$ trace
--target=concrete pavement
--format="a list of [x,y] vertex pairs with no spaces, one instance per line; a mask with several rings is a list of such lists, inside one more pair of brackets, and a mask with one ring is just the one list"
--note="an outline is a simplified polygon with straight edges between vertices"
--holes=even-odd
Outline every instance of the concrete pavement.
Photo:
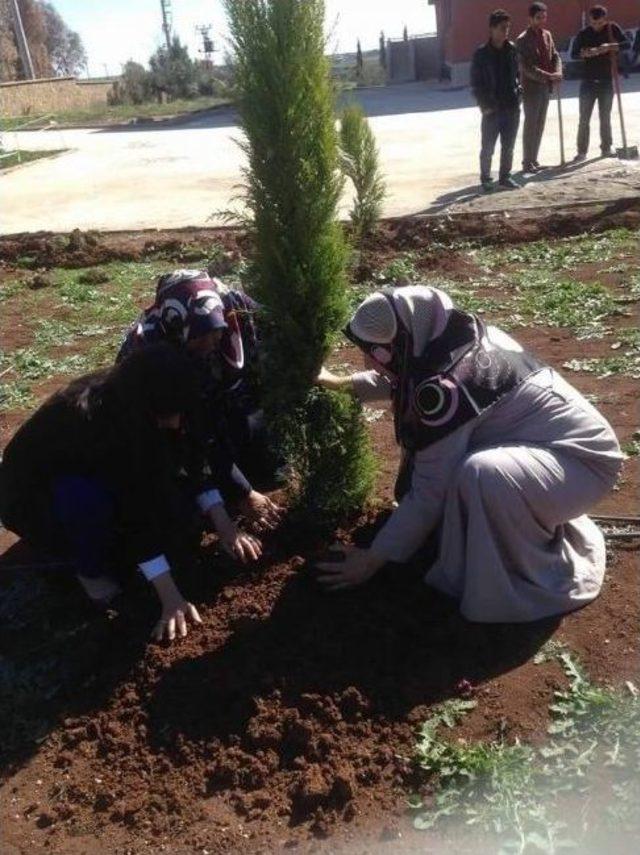
[[[70,149],[64,154],[16,168],[0,176],[0,234],[40,230],[69,231],[75,228],[117,230],[221,225],[220,212],[227,210],[238,188],[243,157],[235,141],[241,136],[231,109],[196,116],[182,126],[166,125],[120,129],[46,131],[5,134],[5,146],[26,149]],[[479,138],[479,115],[468,90],[445,90],[432,84],[416,83],[356,93],[367,112],[378,141],[388,188],[384,216],[397,216],[468,203],[484,207],[526,204],[539,196],[534,185],[508,195],[507,199],[475,200]],[[574,188],[566,182],[545,181],[545,205],[557,195],[610,194],[639,193],[640,168],[635,164],[618,165],[623,170],[617,183],[600,179],[597,165],[589,167],[593,174]],[[640,143],[640,74],[623,83],[628,138],[630,143]],[[564,117],[567,157],[574,156],[578,112],[577,81],[564,84]],[[559,162],[557,109],[552,105],[540,159],[551,164]],[[597,116],[592,121],[592,152],[597,153],[598,141]],[[620,145],[617,116],[614,112],[615,140]],[[343,201],[343,216],[349,211],[349,193]],[[521,160],[518,143],[515,162]],[[607,161],[605,174],[614,167]]]

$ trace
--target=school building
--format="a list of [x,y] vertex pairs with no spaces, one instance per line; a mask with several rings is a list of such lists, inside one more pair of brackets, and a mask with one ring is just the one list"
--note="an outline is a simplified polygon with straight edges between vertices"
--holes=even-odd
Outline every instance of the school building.
[[[435,9],[441,64],[450,71],[452,83],[463,84],[468,82],[471,58],[476,47],[487,39],[489,13],[497,8],[503,8],[512,15],[512,32],[514,39],[527,25],[528,0],[439,0],[427,0]],[[576,33],[585,25],[587,10],[598,1],[580,0],[545,0],[549,15],[549,27],[558,45]],[[640,27],[640,0],[599,0],[608,9],[610,18],[626,29]]]

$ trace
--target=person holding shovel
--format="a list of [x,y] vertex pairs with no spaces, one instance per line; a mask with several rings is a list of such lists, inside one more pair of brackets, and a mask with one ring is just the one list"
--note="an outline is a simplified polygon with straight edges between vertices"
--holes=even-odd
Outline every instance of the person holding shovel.
[[200,623],[197,609],[180,594],[171,570],[192,557],[188,544],[198,535],[197,518],[200,512],[220,533],[223,546],[236,558],[256,560],[262,549],[256,537],[238,531],[228,518],[222,500],[226,481],[208,467],[201,435],[197,379],[190,356],[166,344],[156,344],[131,355],[112,369],[82,376],[49,398],[19,429],[5,449],[0,472],[0,515],[4,525],[38,549],[69,564],[93,604],[105,609],[120,592],[119,569],[125,564],[137,565],[159,596],[162,612],[153,634],[158,639],[186,635],[188,622]]
[[520,119],[520,85],[517,53],[514,45],[509,39],[511,17],[506,11],[499,9],[491,13],[489,20],[489,40],[475,51],[471,67],[471,88],[482,114],[481,131],[480,173],[481,186],[484,192],[491,192],[496,188],[491,173],[491,166],[496,143],[499,136],[501,143],[501,153],[499,173],[499,186],[508,190],[518,189],[520,185],[512,178],[513,155]]
[[580,31],[574,40],[571,53],[572,59],[583,59],[583,77],[580,88],[579,103],[580,112],[577,139],[577,153],[573,161],[578,163],[586,160],[589,147],[591,117],[597,100],[600,124],[601,151],[602,157],[614,156],[611,116],[614,95],[613,74],[617,72],[616,63],[619,52],[630,46],[625,34],[618,24],[609,20],[607,7],[597,4],[589,10],[589,25]]
[[545,127],[550,96],[554,86],[558,86],[562,78],[562,64],[560,56],[557,52],[551,32],[545,28],[548,13],[546,3],[534,2],[528,8],[529,24],[527,28],[517,39],[516,43],[520,64],[520,77],[522,85],[524,118],[523,139],[523,173],[534,174],[542,169],[538,159],[540,146]]
[[457,599],[464,617],[479,622],[526,622],[565,613],[591,602],[599,593],[605,570],[605,545],[602,533],[585,513],[613,488],[623,459],[616,436],[604,417],[557,373],[525,350],[510,336],[476,316],[456,308],[447,294],[435,288],[415,285],[375,292],[359,306],[344,332],[364,354],[366,371],[340,378],[323,368],[317,382],[328,389],[349,391],[364,402],[391,398],[397,438],[404,454],[396,489],[397,506],[368,549],[342,547],[343,561],[319,562],[319,580],[328,590],[337,591],[367,582],[386,562],[407,562],[436,530],[439,535],[439,554],[424,578],[427,584]]

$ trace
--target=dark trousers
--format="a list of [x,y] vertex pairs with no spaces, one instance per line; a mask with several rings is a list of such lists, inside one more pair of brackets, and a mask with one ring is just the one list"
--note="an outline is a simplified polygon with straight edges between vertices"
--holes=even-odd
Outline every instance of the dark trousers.
[[545,83],[528,82],[523,91],[524,124],[523,129],[523,166],[526,170],[529,165],[537,163],[541,141],[545,126],[550,96],[549,86]]
[[481,180],[485,181],[491,177],[491,164],[497,140],[500,136],[501,152],[499,176],[500,180],[506,179],[510,176],[512,168],[514,148],[520,120],[520,111],[518,106],[510,108],[500,108],[488,114],[483,115],[481,124],[482,144],[480,159],[480,170]]
[[611,113],[613,101],[613,86],[611,80],[601,80],[595,81],[583,80],[580,87],[579,104],[580,119],[577,140],[577,150],[579,154],[586,154],[589,148],[590,128],[590,122],[596,100],[598,103],[600,126],[601,150],[606,151],[611,148],[613,142],[611,124]]

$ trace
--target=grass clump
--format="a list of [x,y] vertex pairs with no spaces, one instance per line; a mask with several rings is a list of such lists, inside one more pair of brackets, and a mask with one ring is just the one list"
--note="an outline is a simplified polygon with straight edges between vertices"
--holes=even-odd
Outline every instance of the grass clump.
[[[323,33],[324,7],[322,0],[226,0],[241,124],[246,136],[245,200],[249,213],[248,227],[255,247],[250,276],[253,292],[263,306],[265,396],[266,410],[299,476],[297,498],[303,502],[311,499],[309,485],[333,484],[336,495],[325,516],[335,518],[354,509],[353,502],[362,500],[365,478],[356,465],[360,449],[352,405],[311,387],[347,314],[346,275],[347,246],[336,213],[344,182],[339,172],[337,135],[334,123],[334,99]],[[344,459],[353,462],[338,472],[331,447],[323,433],[328,423],[341,435],[345,448]],[[320,406],[323,419],[312,417]]]
[[[507,853],[560,852],[571,848],[578,851],[601,851],[590,848],[595,840],[608,840],[613,829],[634,835],[640,832],[640,702],[638,690],[629,682],[622,691],[592,684],[571,654],[558,646],[547,652],[560,662],[570,683],[568,689],[556,692],[551,708],[550,742],[539,748],[501,739],[488,743],[453,742],[441,736],[442,726],[453,727],[474,702],[453,701],[438,709],[419,731],[414,760],[420,775],[436,789],[426,800],[414,795],[409,804],[416,813],[414,824],[418,829],[472,828],[489,841],[486,850]],[[568,809],[578,796],[584,806],[580,816],[572,816]]]
[[350,214],[356,238],[362,239],[373,231],[380,216],[386,191],[385,185],[379,166],[379,154],[375,138],[364,112],[359,105],[349,105],[342,113],[340,125],[341,162],[344,174],[352,181],[355,192],[352,210]]

